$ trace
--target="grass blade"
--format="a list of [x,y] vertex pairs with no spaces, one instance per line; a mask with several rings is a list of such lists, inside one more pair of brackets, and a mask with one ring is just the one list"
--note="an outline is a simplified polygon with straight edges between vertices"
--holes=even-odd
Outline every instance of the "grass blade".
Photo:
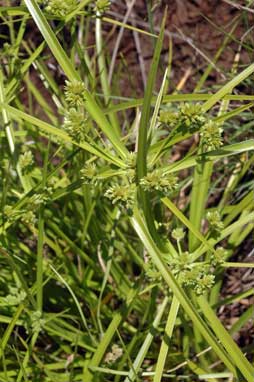
[[179,308],[180,304],[175,296],[173,296],[172,304],[171,305],[170,310],[167,321],[165,331],[158,358],[155,371],[153,382],[160,382],[163,374],[164,367],[166,360],[168,352],[170,338],[171,338],[173,331]]
[[124,162],[119,158],[108,153],[94,144],[91,144],[86,142],[78,143],[71,139],[69,135],[62,130],[51,125],[47,123],[15,108],[10,106],[5,106],[9,112],[16,120],[20,120],[20,119],[24,120],[32,125],[34,125],[49,134],[55,135],[56,136],[65,142],[73,144],[82,148],[86,150],[92,154],[105,159],[118,166],[124,168],[125,166]]
[[251,75],[254,71],[254,64],[250,64],[247,68],[237,75],[230,81],[219,90],[218,92],[211,96],[211,98],[203,104],[202,108],[204,111],[208,111],[210,109],[227,94],[232,92],[233,89],[239,84]]
[[248,382],[252,382],[254,375],[254,368],[243,354],[240,349],[231,337],[213,311],[209,304],[207,300],[204,296],[199,296],[197,300],[201,308],[204,315],[207,319],[215,333],[218,337],[223,345],[230,355],[241,372]]
[[[157,40],[148,78],[144,98],[139,129],[138,138],[137,165],[137,182],[146,175],[147,171],[147,161],[148,139],[148,130],[151,108],[151,104],[152,92],[154,87],[156,75],[160,57],[162,47],[166,18],[166,12],[163,18],[160,34]],[[149,223],[148,225],[154,237],[157,237],[156,228],[155,230],[154,222],[151,211],[148,193],[139,187],[139,199],[141,204],[144,211],[144,215]]]
[[129,371],[128,375],[125,379],[124,382],[134,382],[146,355],[153,340],[155,334],[155,330],[158,326],[160,322],[165,309],[168,302],[168,297],[165,297],[163,301],[159,307],[158,310],[157,314],[153,322],[152,326],[143,343],[138,353],[134,362],[133,363],[133,368]]
[[[52,52],[59,64],[62,68],[67,77],[70,81],[81,80],[79,75],[77,71],[73,68],[72,64],[69,58],[61,46],[54,33],[50,27],[45,17],[38,6],[35,0],[24,0],[27,7],[44,38]],[[127,150],[118,137],[110,124],[88,90],[86,92],[86,101],[85,106],[88,112],[101,129],[106,135],[109,139],[119,155],[125,158]]]

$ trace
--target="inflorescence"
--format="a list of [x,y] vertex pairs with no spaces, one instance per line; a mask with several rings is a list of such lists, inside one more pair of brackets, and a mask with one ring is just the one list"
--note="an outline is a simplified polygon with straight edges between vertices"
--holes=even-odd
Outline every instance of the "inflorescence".
[[103,13],[107,11],[108,10],[109,10],[111,4],[111,0],[97,0],[95,6],[96,11],[100,12],[98,13]]
[[108,188],[104,195],[109,199],[111,200],[113,204],[119,203],[119,207],[120,206],[127,209],[127,211],[133,210],[132,209],[134,204],[136,188],[134,183],[130,184],[125,184],[121,185],[119,184],[115,184]]
[[83,106],[86,98],[86,88],[84,83],[80,81],[76,80],[75,80],[71,82],[70,81],[66,81],[65,92],[65,98],[68,104],[72,107],[78,107]]
[[162,194],[166,195],[173,191],[177,188],[178,184],[178,182],[177,184],[178,178],[172,174],[168,174],[163,172],[163,170],[159,169],[155,169],[147,174],[147,175],[140,180],[140,184],[143,189],[147,191],[160,191]]
[[32,152],[29,150],[27,151],[26,151],[22,154],[19,157],[19,163],[20,169],[24,174],[29,173],[32,169],[33,163],[34,165],[34,160]]
[[69,110],[65,112],[63,127],[64,129],[72,139],[74,141],[78,143],[82,143],[86,139],[89,128],[88,119],[89,121],[88,115],[84,107],[86,99],[86,88],[84,83],[80,81],[75,80],[72,82],[66,81],[65,92],[65,99],[69,107]]
[[222,144],[222,131],[221,125],[213,120],[206,117],[202,109],[201,105],[195,104],[183,103],[177,112],[167,111],[169,110],[163,110],[160,112],[159,121],[163,126],[168,127],[172,130],[186,134],[187,133],[191,133],[200,132],[201,141],[201,145],[204,153],[205,152],[218,149]]
[[[147,174],[142,178],[138,182],[136,176],[136,166],[137,154],[133,152],[128,154],[126,161],[126,167],[119,177],[111,182],[104,194],[113,204],[117,204],[120,209],[124,209],[128,214],[132,214],[133,207],[137,196],[137,188],[141,187],[144,191],[149,192],[156,193],[160,195],[168,195],[175,191],[178,187],[178,179],[174,174],[165,172],[162,168],[148,168]],[[182,251],[181,244],[185,236],[185,231],[181,228],[177,228],[172,231],[172,237],[176,240],[178,249],[178,255],[170,259],[166,259],[173,273],[183,287],[192,289],[198,295],[203,294],[211,288],[215,281],[214,270],[224,262],[226,257],[226,252],[221,246],[209,255],[209,260],[198,262],[192,262],[192,257],[190,253],[186,251]],[[200,105],[183,104],[179,109],[178,113],[166,112],[161,112],[159,120],[162,124],[169,126],[174,129],[183,129],[184,132],[200,132],[201,140],[201,146],[204,152],[216,149],[221,145],[221,129],[220,125],[205,117]],[[65,130],[73,140],[80,142],[86,139],[88,131],[87,126],[87,116],[85,113],[84,104],[86,101],[86,89],[84,84],[80,81],[66,82],[65,93],[65,99],[70,107],[68,112],[65,114],[64,125]],[[92,163],[87,163],[80,171],[81,180],[86,184],[93,185],[98,185],[99,175],[96,164]],[[223,224],[219,213],[216,211],[207,213],[207,218],[209,225],[210,234],[215,237],[223,228]],[[158,277],[158,273],[149,260],[145,265],[147,275],[152,278]]]
[[39,4],[43,5],[45,12],[49,14],[50,15],[60,18],[64,17],[74,10],[77,6],[79,1],[75,0],[42,0],[38,2]]
[[208,221],[210,230],[211,231],[211,235],[216,237],[216,236],[220,235],[221,231],[224,229],[224,225],[221,219],[220,213],[217,211],[211,211],[207,213],[206,217]]
[[215,275],[214,277],[216,267],[219,267],[225,260],[227,255],[227,251],[223,248],[219,247],[210,254],[208,260],[201,262],[194,262],[190,253],[186,251],[183,252],[181,246],[180,242],[185,238],[185,234],[182,228],[177,228],[172,231],[172,237],[177,241],[178,249],[178,256],[171,259],[170,260],[169,264],[173,273],[183,287],[193,290],[197,295],[201,295],[211,289],[214,284],[215,280]]
[[[72,12],[77,8],[81,0],[37,0],[37,2],[48,15],[58,18],[63,18],[65,17]],[[92,6],[92,13],[96,13],[97,12],[101,14],[102,14],[109,10],[109,9],[111,5],[111,0],[97,0]]]
[[183,103],[177,112],[168,111],[166,110],[162,110],[159,117],[159,121],[164,125],[169,127],[172,129],[177,128],[181,128],[184,132],[188,132],[188,131],[192,133],[198,131],[205,122],[206,120],[201,108],[200,104],[195,104]]

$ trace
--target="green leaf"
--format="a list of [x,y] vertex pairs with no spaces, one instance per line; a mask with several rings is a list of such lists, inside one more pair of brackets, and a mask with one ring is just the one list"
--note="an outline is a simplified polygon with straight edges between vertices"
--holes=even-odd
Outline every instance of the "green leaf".
[[169,345],[169,339],[171,339],[176,320],[180,304],[175,296],[173,296],[173,298],[165,329],[164,337],[163,338],[160,349],[159,355],[157,361],[153,382],[160,382],[163,374],[164,367],[168,353]]
[[[163,41],[166,18],[166,12],[163,18],[160,34],[157,40],[153,57],[146,86],[144,98],[144,102],[142,108],[138,137],[137,165],[137,182],[146,175],[147,171],[147,162],[148,138],[148,129],[150,117],[151,109],[151,104],[152,92],[154,87],[156,75],[158,67]],[[154,224],[154,221],[152,216],[149,198],[149,194],[140,187],[139,186],[138,192],[139,196],[139,200],[141,204],[144,211],[144,215],[149,223],[149,228],[152,232],[153,236],[158,238]]]
[[106,152],[102,149],[95,145],[92,145],[86,142],[78,143],[71,139],[68,134],[61,130],[45,122],[19,110],[13,107],[5,105],[5,107],[14,118],[18,120],[22,119],[31,124],[36,126],[45,132],[56,136],[66,143],[71,143],[75,145],[84,149],[92,154],[102,158],[114,164],[123,168],[126,167],[122,160]]
[[[30,12],[35,22],[56,59],[66,75],[70,81],[81,80],[79,75],[72,65],[71,61],[63,49],[47,21],[44,15],[41,11],[36,1],[34,0],[24,0],[26,5]],[[88,90],[87,90],[85,95],[86,99],[85,105],[86,109],[93,119],[98,125],[108,138],[111,142],[117,152],[124,158],[125,158],[127,151],[125,147],[122,143],[112,127],[106,118],[104,114]]]
[[225,85],[219,89],[220,90],[213,95],[212,95],[210,99],[203,104],[202,108],[204,111],[208,111],[210,109],[219,101],[225,96],[229,93],[231,93],[234,88],[243,81],[251,75],[254,71],[254,64],[250,64],[247,68],[237,75],[230,81]]

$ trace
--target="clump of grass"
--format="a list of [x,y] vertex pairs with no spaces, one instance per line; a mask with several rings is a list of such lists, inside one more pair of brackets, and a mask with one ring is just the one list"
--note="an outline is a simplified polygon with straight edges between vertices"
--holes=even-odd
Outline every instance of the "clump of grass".
[[[232,337],[251,317],[254,309],[248,308],[228,332],[216,315],[216,307],[253,295],[252,288],[221,302],[220,293],[225,270],[230,267],[254,267],[251,263],[231,261],[253,230],[254,208],[252,183],[245,181],[253,165],[254,140],[237,140],[238,134],[234,134],[231,142],[227,135],[236,118],[239,127],[253,105],[254,96],[234,94],[234,89],[254,72],[253,64],[235,74],[213,93],[168,94],[167,82],[170,66],[165,71],[158,95],[154,97],[164,36],[166,12],[158,36],[121,22],[117,24],[156,39],[154,51],[143,99],[131,99],[123,102],[117,89],[110,87],[107,74],[106,51],[101,26],[104,20],[114,25],[116,21],[104,16],[111,3],[107,1],[46,1],[24,0],[20,7],[6,6],[0,13],[2,21],[9,27],[8,43],[13,53],[8,55],[4,44],[2,51],[3,66],[0,70],[1,144],[1,178],[0,259],[1,263],[0,284],[1,360],[0,381],[126,381],[199,380],[221,380],[253,381],[253,347],[240,348]],[[181,158],[171,161],[175,146],[194,136],[196,141]],[[44,41],[38,46],[26,39],[27,28],[33,21]],[[96,46],[91,57],[84,48],[92,22],[95,26]],[[63,72],[58,82],[48,66],[48,47],[51,53],[51,59]],[[128,117],[125,110],[141,107],[135,122]],[[209,66],[197,85],[200,90],[213,67]],[[45,99],[33,82],[41,78]],[[70,31],[73,43],[69,46],[65,41],[65,30]],[[218,188],[216,202],[211,201],[211,190]],[[20,88],[25,88],[27,103],[22,102]],[[33,65],[36,77],[29,76]],[[233,101],[244,103],[234,107]]]

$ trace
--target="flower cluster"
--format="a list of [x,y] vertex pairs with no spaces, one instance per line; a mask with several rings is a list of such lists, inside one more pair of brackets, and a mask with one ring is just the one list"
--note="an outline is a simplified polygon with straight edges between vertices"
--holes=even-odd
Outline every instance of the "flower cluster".
[[178,113],[170,112],[172,111],[162,110],[160,113],[159,117],[158,119],[161,124],[168,127],[173,128],[177,125],[179,121],[178,118]]
[[64,129],[68,134],[75,142],[79,143],[83,142],[86,138],[88,131],[88,115],[85,110],[84,106],[86,98],[86,88],[84,83],[76,80],[72,82],[66,81],[65,92],[65,99],[68,104],[70,108],[65,114],[63,126]]
[[98,13],[103,13],[107,11],[110,7],[111,3],[111,0],[97,0],[95,6],[96,11],[100,12]]
[[161,277],[160,273],[155,266],[151,259],[149,259],[149,261],[144,264],[144,268],[146,275],[147,278],[151,281],[157,281],[161,279]]
[[204,149],[204,151],[210,151],[218,149],[222,144],[222,136],[221,138],[222,130],[221,125],[217,123],[212,120],[210,120],[202,126],[200,133],[201,139],[201,143]]
[[71,82],[70,81],[66,81],[65,92],[65,98],[68,104],[72,107],[78,107],[84,105],[85,100],[86,88],[84,83],[80,81],[76,80],[75,80]]
[[88,117],[84,113],[74,108],[72,108],[65,114],[63,128],[73,140],[79,143],[85,140],[86,135],[88,131],[88,123],[87,125]]
[[[203,294],[211,289],[215,281],[216,267],[219,267],[226,259],[228,253],[223,247],[219,247],[212,252],[209,257],[205,262],[192,262],[192,256],[187,252],[182,252],[180,241],[182,241],[184,237],[184,232],[182,228],[177,228],[172,231],[172,237],[177,241],[179,253],[178,256],[173,258],[168,261],[170,267],[173,273],[181,285],[186,288],[191,289],[198,295],[202,295]],[[218,222],[218,216],[214,219]]]
[[204,124],[205,120],[205,118],[203,114],[201,106],[198,104],[192,104],[186,103],[182,105],[181,106],[179,112],[180,122],[183,127],[190,131],[197,131]]
[[184,287],[192,289],[197,295],[203,294],[207,291],[213,286],[215,277],[210,271],[210,265],[203,263],[190,263],[191,258],[189,252],[182,252],[178,258],[174,258],[170,263],[172,268],[172,271],[175,276],[180,284]]
[[32,313],[30,317],[31,319],[31,324],[32,332],[40,332],[43,328],[46,322],[46,320],[42,318],[42,313],[40,311],[36,311]]
[[185,233],[183,229],[184,228],[177,228],[172,231],[172,236],[176,241],[180,241],[183,240],[184,236],[185,238]]
[[159,122],[166,126],[170,127],[172,129],[178,127],[183,130],[187,132],[194,132],[198,131],[205,122],[205,118],[202,111],[200,104],[195,104],[183,103],[177,112],[165,111],[161,111],[159,118]]
[[33,155],[31,151],[29,150],[25,152],[23,153],[25,154],[21,154],[19,158],[19,164],[21,171],[25,174],[30,172],[32,168],[32,166],[34,162]]
[[49,186],[45,186],[41,191],[41,192],[33,194],[33,195],[30,199],[30,206],[32,210],[37,208],[39,205],[44,204],[52,200],[53,188]]
[[26,293],[23,291],[15,287],[10,287],[9,290],[10,293],[6,296],[2,298],[2,302],[6,304],[8,306],[16,306],[23,302],[24,301],[26,297]]
[[8,205],[7,204],[4,208],[4,214],[5,220],[11,223],[16,221],[20,219],[22,223],[34,225],[36,222],[36,217],[33,211],[31,210],[33,206],[31,203],[29,206],[30,209],[19,210],[15,210],[12,206]]
[[155,169],[140,180],[140,184],[143,189],[147,191],[159,191],[165,195],[173,191],[177,188],[178,184],[177,185],[178,178],[172,174],[168,174],[164,172],[160,169]]
[[126,168],[124,173],[125,177],[122,179],[121,184],[114,184],[106,190],[105,194],[104,194],[107,198],[111,200],[113,204],[119,204],[120,207],[126,209],[129,214],[131,214],[136,194],[136,184],[134,183],[136,171],[136,166],[137,154],[134,152],[129,152],[126,158]]
[[26,224],[27,225],[35,225],[35,224],[37,220],[35,215],[33,211],[29,210],[31,211],[26,211],[22,214],[21,219],[22,223]]
[[136,189],[135,184],[131,184],[123,185],[116,184],[109,188],[107,190],[104,195],[111,200],[113,204],[119,203],[123,208],[127,208],[127,210],[131,210],[133,206],[135,197],[135,193]]
[[81,178],[85,184],[96,184],[97,180],[96,176],[97,174],[97,169],[95,164],[93,163],[88,163],[80,170]]
[[162,125],[169,127],[171,130],[175,129],[184,133],[194,133],[200,131],[201,143],[204,152],[218,149],[222,144],[222,130],[221,125],[217,123],[214,120],[206,118],[203,111],[201,105],[197,104],[183,103],[177,112],[167,111],[169,110],[163,110],[160,112],[159,121]]
[[211,264],[215,267],[221,265],[226,259],[228,255],[228,251],[226,250],[222,247],[218,247],[211,255]]
[[194,288],[194,292],[195,291],[197,295],[201,295],[210,290],[214,284],[215,280],[215,276],[212,274],[207,274],[201,271],[202,272],[198,273]]
[[[177,228],[172,231],[172,237],[177,241],[178,251],[178,256],[171,259],[167,261],[173,273],[177,279],[180,284],[184,287],[192,289],[197,295],[203,294],[209,290],[213,285],[215,281],[216,267],[219,267],[225,260],[227,256],[227,252],[223,247],[219,247],[209,254],[208,260],[207,258],[205,262],[192,262],[192,257],[188,251],[183,252],[181,246],[180,242],[185,238],[185,231],[181,228]],[[216,221],[220,226],[217,213],[216,215],[210,215],[212,221]]]
[[209,226],[211,233],[214,236],[219,236],[224,227],[224,225],[221,219],[220,213],[217,211],[209,211],[206,216],[207,220],[208,220]]
[[137,153],[135,152],[129,152],[126,157],[126,167],[127,167],[125,171],[125,175],[126,175],[129,182],[131,183],[135,181],[136,173],[136,169]]
[[128,154],[126,158],[126,163],[127,167],[131,169],[135,169],[136,167],[137,157],[137,153],[135,152],[128,152]]
[[78,1],[76,0],[43,0],[39,2],[44,6],[44,10],[49,14],[53,16],[61,18],[66,16],[67,15],[72,11],[73,11],[78,4]]
[[129,152],[126,157],[126,168],[124,171],[124,177],[120,180],[118,184],[114,184],[106,190],[104,196],[111,200],[113,204],[119,204],[120,208],[127,209],[127,213],[132,214],[133,205],[135,200],[136,192],[135,176],[136,174],[136,164],[137,156],[136,152]]
[[[126,157],[126,162],[127,166],[124,172],[124,176],[120,184],[115,184],[106,191],[105,196],[111,200],[113,204],[119,203],[123,207],[125,207],[129,210],[131,210],[133,206],[136,194],[137,184],[135,183],[136,167],[136,153],[131,153]],[[147,173],[147,175],[140,179],[139,184],[145,191],[158,192],[162,195],[166,195],[173,191],[177,188],[178,184],[177,183],[178,179],[175,175],[166,173],[161,169],[156,169]],[[90,169],[92,172],[96,169],[93,168],[89,169],[89,174],[87,174],[87,170],[85,170],[85,176],[90,175]]]

